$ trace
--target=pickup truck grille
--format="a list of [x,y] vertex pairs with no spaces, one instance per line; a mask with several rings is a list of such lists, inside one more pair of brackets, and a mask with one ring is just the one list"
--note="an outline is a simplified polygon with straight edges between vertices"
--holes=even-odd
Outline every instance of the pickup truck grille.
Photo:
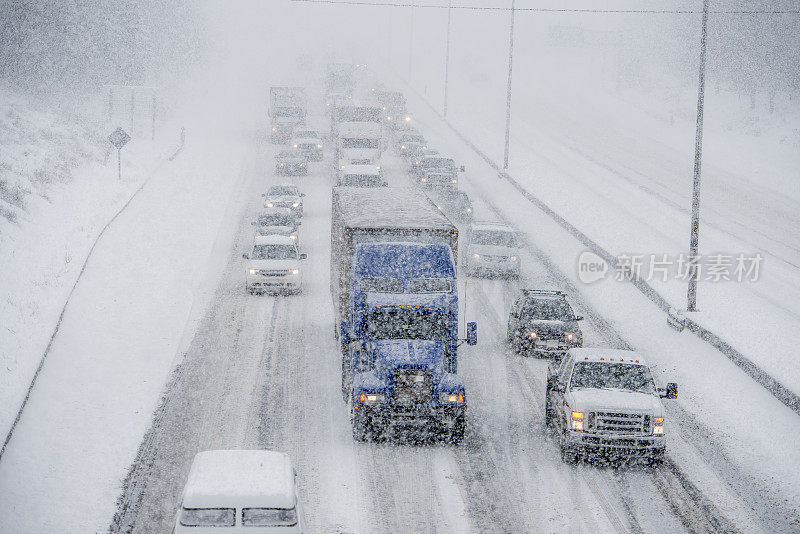
[[642,414],[614,412],[590,412],[587,427],[591,430],[599,432],[604,432],[616,434],[646,434],[649,430],[649,416]]
[[394,374],[393,398],[396,403],[401,404],[424,404],[431,403],[433,397],[431,372],[426,369],[397,369]]

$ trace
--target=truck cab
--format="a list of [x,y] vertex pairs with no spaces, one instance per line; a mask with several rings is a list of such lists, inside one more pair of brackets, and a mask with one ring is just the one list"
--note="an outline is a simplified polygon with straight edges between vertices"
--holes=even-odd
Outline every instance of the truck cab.
[[595,348],[574,348],[569,351],[559,364],[552,363],[547,374],[545,417],[546,425],[554,429],[559,437],[562,459],[569,464],[584,456],[636,456],[648,458],[653,463],[663,462],[666,447],[664,410],[661,399],[677,399],[677,385],[669,382],[664,389],[657,388],[650,369],[643,356],[633,351]]
[[[464,438],[466,399],[463,381],[457,374],[458,318],[457,280],[451,249],[445,244],[421,243],[365,243],[357,245],[350,282],[349,322],[342,320],[340,338],[343,347],[342,390],[351,410],[354,437],[361,441],[376,437],[393,427],[411,427],[438,436],[445,435],[453,443],[459,443]],[[468,344],[476,343],[476,326],[471,323],[468,327]]]

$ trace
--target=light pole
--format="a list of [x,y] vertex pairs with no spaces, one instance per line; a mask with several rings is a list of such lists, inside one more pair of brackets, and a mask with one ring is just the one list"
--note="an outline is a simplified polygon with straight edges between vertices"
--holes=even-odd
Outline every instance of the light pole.
[[507,91],[506,114],[505,141],[503,169],[508,169],[509,150],[510,130],[511,106],[512,72],[513,56],[514,30],[514,17],[515,13],[514,0],[511,1],[511,17],[509,41],[509,51],[508,70]]
[[452,0],[449,0],[448,4],[447,19],[447,40],[446,47],[445,70],[444,93],[444,97],[443,114],[445,118],[447,115],[448,91],[449,67],[449,58],[450,42],[451,14]]
[[412,2],[411,9],[411,14],[410,31],[409,42],[408,65],[408,76],[409,84],[413,86],[412,69],[413,54],[414,32],[414,20],[415,10]]
[[696,133],[694,167],[692,199],[691,221],[689,255],[689,276],[687,296],[687,311],[691,312],[696,311],[698,267],[699,222],[701,169],[703,122],[705,73],[707,32],[708,6],[709,0],[703,0],[703,6],[699,76]]

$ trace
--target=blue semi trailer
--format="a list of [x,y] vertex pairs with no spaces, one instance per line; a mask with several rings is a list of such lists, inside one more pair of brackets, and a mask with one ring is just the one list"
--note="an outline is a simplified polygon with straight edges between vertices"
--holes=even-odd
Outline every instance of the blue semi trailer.
[[[354,437],[358,440],[374,439],[392,427],[411,427],[459,443],[465,433],[467,400],[463,380],[457,374],[458,322],[458,291],[456,266],[458,231],[433,203],[416,189],[392,188],[380,190],[342,187],[333,189],[331,284],[337,312],[338,335],[342,351],[342,393],[350,408]],[[466,328],[466,341],[470,344],[477,342],[477,326],[470,322]]]

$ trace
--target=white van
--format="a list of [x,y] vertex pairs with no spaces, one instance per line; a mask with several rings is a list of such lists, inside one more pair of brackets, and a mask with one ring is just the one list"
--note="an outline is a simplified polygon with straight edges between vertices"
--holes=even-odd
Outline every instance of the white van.
[[191,533],[195,534],[241,532],[252,534],[307,532],[302,510],[296,491],[295,480],[296,474],[287,455],[279,452],[260,450],[212,450],[198,453],[194,458],[176,515],[173,533]]

